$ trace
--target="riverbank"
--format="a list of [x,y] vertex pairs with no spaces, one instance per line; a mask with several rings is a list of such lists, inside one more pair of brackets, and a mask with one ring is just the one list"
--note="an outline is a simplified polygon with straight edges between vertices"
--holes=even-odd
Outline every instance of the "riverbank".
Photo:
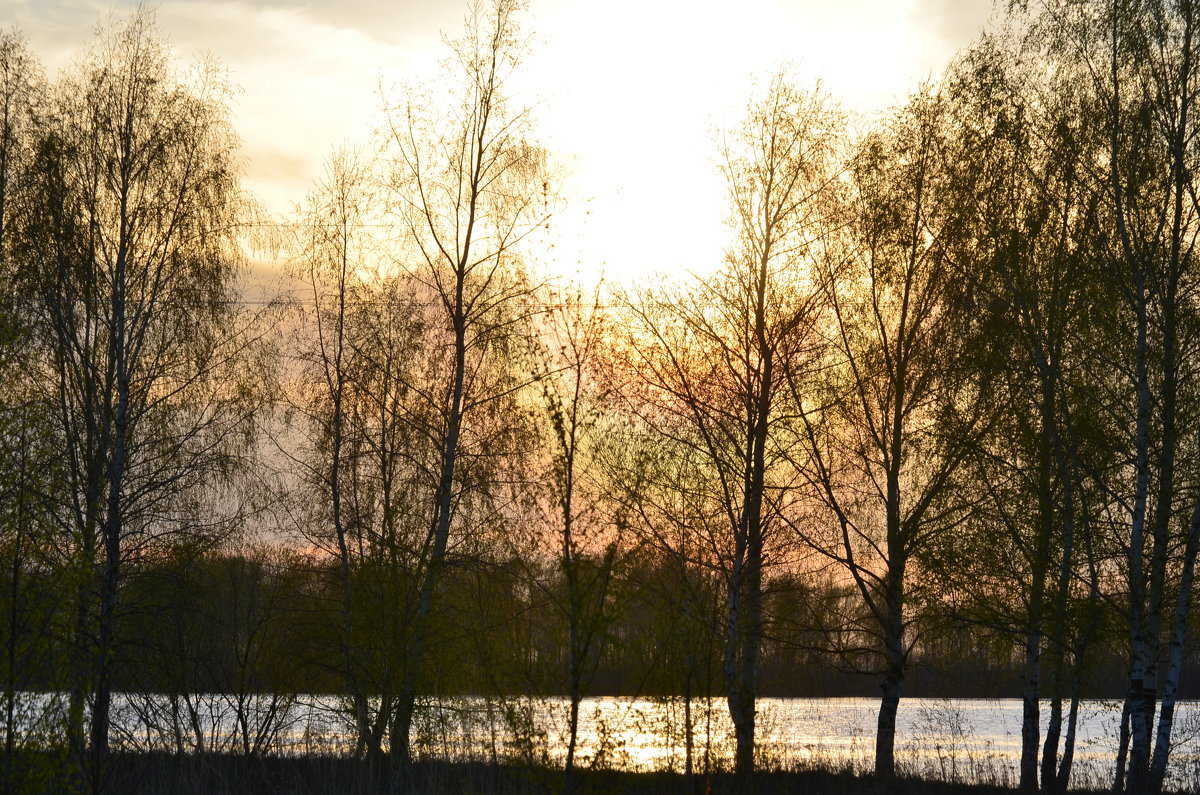
[[[107,775],[109,791],[163,795],[271,794],[308,795],[343,793],[350,795],[394,791],[361,761],[342,757],[255,757],[219,754],[116,753],[112,756]],[[407,785],[397,791],[457,795],[546,795],[562,792],[563,774],[560,769],[526,765],[428,761],[416,764]],[[689,776],[676,772],[637,772],[581,769],[574,782],[576,795],[717,795],[734,792],[734,778],[728,773]],[[837,795],[877,795],[879,791],[873,776],[813,769],[770,770],[755,774],[752,791],[766,795],[805,793]],[[1016,792],[1014,788],[989,784],[962,784],[900,777],[888,791],[897,795],[997,795]],[[37,767],[54,779],[54,759],[25,757],[21,771],[12,771],[20,780],[17,792],[58,791],[56,783],[43,788],[25,786],[40,778]],[[1098,795],[1106,789],[1071,790]]]

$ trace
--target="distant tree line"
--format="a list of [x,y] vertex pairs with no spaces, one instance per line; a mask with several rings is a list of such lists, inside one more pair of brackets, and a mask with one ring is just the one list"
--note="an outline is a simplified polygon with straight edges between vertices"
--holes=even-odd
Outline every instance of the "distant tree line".
[[[209,750],[197,700],[220,696],[238,727],[217,751],[270,754],[275,721],[300,693],[338,693],[355,758],[382,781],[403,782],[414,757],[414,724],[426,698],[567,695],[563,792],[574,789],[581,699],[596,692],[676,697],[683,707],[687,774],[712,761],[693,745],[702,703],[719,696],[734,725],[737,782],[751,792],[759,696],[881,691],[873,771],[884,785],[893,777],[897,707],[912,693],[1013,694],[1023,698],[1021,789],[1063,792],[1071,779],[1081,698],[1123,697],[1114,790],[1157,793],[1167,773],[1176,705],[1197,672],[1192,601],[1200,533],[1200,201],[1197,197],[1200,10],[1188,0],[1008,3],[1006,22],[955,58],[942,77],[871,123],[851,122],[830,96],[776,74],[715,146],[728,193],[729,246],[688,278],[642,289],[538,277],[553,248],[559,172],[511,85],[529,45],[518,0],[472,5],[440,81],[387,99],[376,151],[339,150],[293,218],[277,224],[243,191],[228,86],[215,63],[180,69],[146,9],[105,27],[72,67],[50,80],[18,33],[0,36],[0,621],[4,787],[109,791],[114,693],[164,695],[179,752]],[[254,256],[283,262],[292,289],[250,301]],[[16,762],[32,746],[54,763],[47,771]],[[28,715],[28,690],[48,693],[43,714]]]

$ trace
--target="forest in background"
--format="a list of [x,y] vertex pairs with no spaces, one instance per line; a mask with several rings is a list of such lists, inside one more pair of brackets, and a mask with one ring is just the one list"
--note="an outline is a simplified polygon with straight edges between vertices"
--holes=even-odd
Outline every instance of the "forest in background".
[[[1006,18],[888,115],[854,123],[823,90],[771,75],[713,146],[728,188],[729,247],[686,278],[637,289],[543,276],[552,259],[560,173],[510,84],[528,50],[527,10],[515,0],[473,5],[449,48],[443,81],[389,96],[372,148],[339,150],[292,218],[270,219],[244,190],[227,76],[211,61],[180,68],[148,9],[108,24],[72,67],[50,78],[17,32],[0,36],[0,661],[3,785],[10,791],[111,791],[113,699],[121,693],[340,694],[355,759],[378,780],[401,786],[415,758],[413,724],[422,703],[449,695],[568,697],[564,791],[573,790],[580,699],[597,692],[722,699],[733,723],[737,788],[752,790],[758,697],[880,692],[874,779],[895,777],[896,712],[912,693],[1014,695],[1024,700],[1020,788],[1061,792],[1069,784],[1081,698],[1124,699],[1113,789],[1139,794],[1163,789],[1178,700],[1198,685],[1192,601],[1200,531],[1200,200],[1197,196],[1200,9],[1187,0],[1060,0],[1008,4]],[[265,292],[252,259],[281,262],[293,287]],[[179,732],[179,754],[205,751],[200,729]],[[24,712],[29,689],[53,695],[37,715]],[[246,756],[271,755],[244,724]]]

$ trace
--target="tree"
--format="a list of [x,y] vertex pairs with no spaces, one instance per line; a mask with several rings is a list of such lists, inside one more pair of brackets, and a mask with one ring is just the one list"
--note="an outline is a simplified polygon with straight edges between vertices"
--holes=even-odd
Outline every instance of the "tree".
[[[1096,260],[1106,294],[1095,315],[1104,325],[1118,376],[1097,380],[1092,398],[1117,432],[1111,440],[1119,465],[1095,476],[1122,521],[1115,541],[1124,551],[1125,607],[1130,649],[1129,683],[1116,784],[1135,792],[1158,791],[1165,776],[1199,536],[1183,504],[1200,505],[1195,493],[1196,452],[1185,429],[1200,421],[1194,370],[1196,315],[1195,311],[1197,214],[1193,176],[1197,151],[1196,101],[1199,9],[1189,0],[1162,2],[1106,2],[1085,7],[1050,1],[1033,18],[1033,45],[1049,52],[1057,68],[1077,76],[1077,91],[1093,102],[1094,145],[1079,157],[1102,209],[1096,232]],[[1155,712],[1161,695],[1162,707],[1155,730]],[[1175,609],[1167,607],[1173,592]]]
[[[352,153],[341,151],[328,160],[326,176],[311,195],[298,227],[301,275],[311,290],[311,348],[302,348],[300,373],[305,382],[294,391],[309,398],[303,408],[313,432],[310,450],[291,459],[301,468],[304,485],[317,485],[321,496],[313,507],[319,512],[312,523],[322,529],[308,533],[322,547],[332,541],[339,582],[340,651],[346,688],[350,696],[359,749],[373,759],[381,753],[383,727],[369,715],[371,706],[362,651],[355,646],[356,577],[362,570],[363,537],[371,535],[370,518],[357,512],[357,475],[371,464],[352,452],[365,442],[361,408],[375,397],[367,385],[355,382],[354,373],[363,368],[360,359],[371,354],[356,347],[362,303],[373,300],[362,279],[371,265],[370,239],[364,228],[371,211],[370,176],[367,165]],[[380,714],[387,714],[391,696],[386,691],[380,694]],[[390,494],[381,495],[385,505],[391,505]],[[392,441],[384,434],[384,446]]]
[[14,781],[14,750],[19,737],[35,730],[18,714],[17,691],[25,686],[32,671],[54,669],[47,638],[53,623],[38,603],[26,573],[43,559],[49,532],[39,496],[53,482],[57,457],[50,428],[25,364],[34,349],[20,263],[24,254],[21,229],[31,196],[33,148],[45,85],[41,67],[17,32],[0,34],[0,301],[0,459],[8,463],[0,473],[0,548],[7,581],[3,587],[3,648],[0,659],[4,693],[3,711],[5,770],[4,789],[11,791],[20,784]]
[[603,284],[598,284],[586,302],[581,292],[551,295],[546,311],[538,371],[550,458],[544,490],[551,508],[540,517],[542,524],[557,531],[558,565],[566,592],[559,598],[549,595],[567,623],[566,673],[569,702],[567,750],[564,766],[563,793],[571,793],[579,723],[579,708],[585,686],[594,670],[605,623],[611,585],[621,540],[608,531],[598,465],[611,387],[603,383],[603,356],[612,332],[602,304]]
[[[984,41],[961,59],[946,88],[950,104],[947,167],[952,174],[947,199],[959,221],[959,231],[947,247],[955,271],[966,284],[964,299],[977,318],[964,332],[972,336],[981,378],[994,385],[995,403],[986,410],[997,420],[972,456],[972,487],[984,490],[991,505],[975,514],[967,528],[979,532],[986,546],[955,557],[959,570],[944,569],[947,579],[973,594],[975,619],[1023,636],[1024,648],[1021,788],[1037,789],[1043,649],[1049,654],[1051,708],[1041,768],[1043,789],[1065,789],[1069,779],[1083,655],[1098,627],[1070,625],[1071,601],[1085,582],[1093,603],[1099,594],[1097,553],[1089,503],[1104,504],[1093,488],[1089,496],[1089,473],[1109,465],[1097,457],[1105,436],[1085,395],[1104,331],[1090,321],[1089,307],[1099,300],[1091,230],[1097,223],[1098,204],[1079,158],[1096,141],[1088,119],[1091,107],[1073,88],[1074,74],[1029,68],[1041,61],[1031,52],[1022,68],[1009,38]],[[1009,567],[1021,561],[1010,582],[1017,585],[1016,601],[972,586],[989,582],[987,567]],[[1075,676],[1062,765],[1057,765],[1068,652],[1074,653]]]
[[217,533],[238,501],[222,488],[231,482],[254,402],[249,382],[236,368],[247,347],[233,284],[241,262],[235,237],[241,205],[236,146],[224,106],[227,90],[212,65],[202,66],[194,81],[186,82],[169,67],[170,53],[157,37],[151,12],[140,9],[125,23],[106,30],[77,68],[57,84],[35,144],[36,203],[24,218],[25,263],[38,344],[38,386],[55,412],[56,436],[63,450],[66,485],[55,508],[58,520],[70,537],[77,572],[70,736],[77,754],[82,752],[84,696],[91,697],[91,787],[105,789],[104,766],[108,750],[119,584],[124,570],[142,551],[179,533],[191,536]]
[[397,264],[428,297],[433,325],[428,362],[437,365],[417,394],[427,410],[420,430],[436,453],[431,489],[422,496],[428,499],[427,525],[415,574],[416,596],[392,735],[391,754],[403,765],[410,758],[410,733],[420,673],[426,661],[435,600],[455,531],[470,506],[481,508],[489,501],[489,487],[499,480],[495,467],[512,451],[521,416],[511,402],[524,383],[511,366],[523,325],[529,316],[531,289],[521,267],[520,246],[547,218],[551,193],[542,150],[531,143],[529,113],[511,105],[510,82],[525,50],[520,29],[521,4],[515,0],[496,0],[495,4],[471,6],[462,37],[452,41],[451,103],[436,102],[413,91],[388,113],[389,186],[402,236]]
[[795,470],[788,457],[789,433],[786,427],[795,398],[786,389],[785,373],[792,373],[797,390],[812,362],[821,303],[812,257],[820,244],[830,194],[836,183],[835,154],[841,130],[839,114],[819,92],[801,93],[779,74],[760,99],[751,103],[744,125],[725,138],[723,167],[731,201],[731,225],[736,236],[723,268],[709,278],[696,277],[690,291],[645,294],[633,310],[637,336],[630,341],[632,364],[638,374],[635,411],[657,441],[696,468],[690,501],[698,513],[684,520],[708,535],[702,545],[711,550],[725,580],[725,608],[723,634],[725,692],[736,735],[735,769],[745,788],[753,771],[757,680],[762,634],[762,583],[768,554],[782,554],[776,533],[796,494]]
[[807,383],[790,375],[807,442],[803,464],[826,511],[828,534],[811,526],[795,528],[808,544],[844,568],[855,584],[870,619],[861,630],[876,638],[882,691],[875,748],[875,776],[885,781],[893,777],[895,724],[910,651],[915,640],[913,612],[919,603],[921,578],[911,572],[934,537],[952,531],[965,517],[969,500],[958,492],[955,476],[986,415],[975,412],[985,390],[959,378],[956,315],[950,308],[951,275],[945,255],[946,237],[953,232],[940,207],[943,107],[932,91],[915,95],[885,129],[866,135],[852,162],[853,189],[845,250],[830,258],[823,284],[832,313],[823,395],[807,394]]

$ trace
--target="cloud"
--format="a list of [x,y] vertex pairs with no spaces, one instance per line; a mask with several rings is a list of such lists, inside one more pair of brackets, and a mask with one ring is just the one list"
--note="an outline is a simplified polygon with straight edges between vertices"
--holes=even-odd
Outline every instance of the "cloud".
[[[204,17],[209,11],[221,6],[236,9],[242,18],[251,18],[264,12],[284,12],[331,28],[353,30],[387,43],[400,44],[437,37],[440,30],[455,31],[460,25],[466,5],[442,0],[400,0],[396,2],[369,0],[239,0],[232,2],[185,2],[168,0],[153,4],[161,18],[188,14],[204,28]],[[27,33],[69,41],[78,41],[90,32],[95,22],[112,12],[118,16],[129,13],[145,0],[0,0],[1,16],[17,22]],[[235,28],[222,30],[223,36],[238,37],[239,31]]]
[[460,26],[466,6],[441,0],[394,0],[390,2],[375,0],[340,0],[334,3],[323,0],[267,0],[256,5],[280,7],[296,11],[316,22],[342,29],[355,30],[392,43],[401,44],[437,37],[440,31],[455,32]]
[[[725,232],[723,183],[714,168],[714,128],[741,118],[752,74],[764,80],[785,61],[797,62],[801,81],[824,78],[826,89],[850,106],[869,112],[900,102],[916,82],[942,70],[951,56],[973,39],[987,20],[991,0],[743,0],[735,5],[723,0],[531,0],[529,26],[536,37],[521,84],[524,100],[542,99],[536,111],[545,143],[570,159],[572,195],[585,218],[559,223],[560,251],[578,249],[569,259],[697,267],[718,254]],[[436,60],[446,55],[441,36],[458,34],[468,0],[164,0],[156,7],[160,26],[184,61],[197,53],[210,53],[228,68],[231,81],[242,88],[231,109],[247,162],[246,183],[273,212],[286,213],[323,172],[323,159],[334,145],[365,141],[381,115],[377,87],[428,74]],[[0,0],[0,18],[12,19],[26,32],[36,53],[52,68],[65,64],[111,8],[118,17],[131,11],[136,0]]]
[[937,37],[954,52],[958,50],[976,38],[989,20],[993,6],[992,0],[914,0],[913,15],[918,24]]
[[[324,155],[335,145],[368,137],[380,104],[376,91],[382,76],[399,74],[440,53],[440,37],[426,27],[439,24],[447,6],[454,8],[456,3],[432,3],[443,12],[424,14],[398,11],[393,17],[408,26],[399,35],[390,35],[383,15],[359,20],[336,4],[247,0],[200,0],[196,2],[164,2],[155,9],[159,27],[184,64],[200,53],[211,54],[227,69],[232,83],[240,89],[233,99],[232,112],[247,161],[247,180],[273,212],[286,212],[321,172]],[[52,72],[65,66],[90,41],[97,24],[111,13],[119,20],[137,5],[131,0],[0,0],[0,8],[14,20]],[[419,4],[401,3],[378,4],[405,8]]]

